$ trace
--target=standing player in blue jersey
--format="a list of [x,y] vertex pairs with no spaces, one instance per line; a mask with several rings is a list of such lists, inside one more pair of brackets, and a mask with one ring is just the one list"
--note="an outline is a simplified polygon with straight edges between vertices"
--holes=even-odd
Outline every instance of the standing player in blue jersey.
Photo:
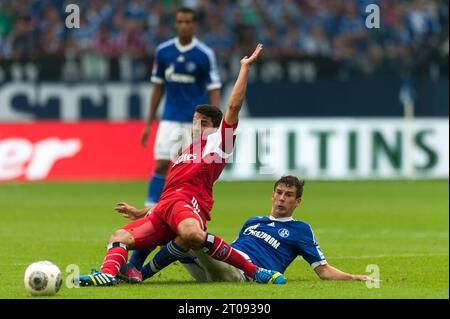
[[151,99],[149,116],[142,138],[142,144],[146,147],[152,124],[156,119],[158,107],[165,92],[166,99],[155,142],[154,157],[156,161],[155,169],[150,184],[145,206],[148,207],[157,202],[164,186],[168,168],[172,160],[178,155],[178,151],[184,146],[189,146],[191,137],[192,118],[197,105],[208,104],[220,107],[220,92],[221,84],[214,52],[194,36],[197,25],[196,11],[188,8],[181,8],[176,11],[175,18],[175,26],[177,37],[164,42],[157,47],[152,72],[153,93]]
[[[301,204],[304,182],[293,176],[284,176],[275,183],[272,195],[272,207],[269,217],[253,217],[246,221],[239,233],[238,238],[230,245],[251,262],[261,267],[274,270],[283,274],[296,257],[300,256],[308,262],[321,279],[336,280],[349,280],[366,281],[374,279],[366,275],[355,275],[346,273],[328,264],[315,237],[312,228],[306,223],[293,219],[294,210]],[[165,246],[142,270],[143,281],[152,276],[171,262],[178,259],[197,281],[249,281],[242,271],[226,263],[212,259],[201,251],[190,251],[191,258],[184,256],[180,258],[171,254],[171,245],[183,247],[183,242],[177,237],[174,241]],[[123,214],[124,210],[117,209]]]
[[[197,17],[195,11],[189,8],[179,8],[175,14],[175,26],[177,37],[164,42],[157,47],[152,72],[153,93],[151,99],[149,116],[142,137],[142,145],[146,147],[152,124],[155,120],[158,108],[165,92],[166,99],[163,112],[156,137],[154,151],[155,167],[149,185],[145,204],[146,208],[157,203],[165,184],[167,172],[172,160],[176,158],[180,150],[191,144],[191,136],[192,120],[196,106],[207,103],[219,107],[220,103],[220,92],[221,84],[214,52],[194,36],[197,25]],[[141,268],[150,251],[134,251],[130,261],[137,269]]]

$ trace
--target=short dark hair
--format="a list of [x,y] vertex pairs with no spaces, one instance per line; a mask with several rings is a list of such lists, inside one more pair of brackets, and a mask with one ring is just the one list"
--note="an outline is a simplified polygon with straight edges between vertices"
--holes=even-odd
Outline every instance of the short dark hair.
[[175,17],[178,13],[191,14],[193,17],[193,21],[197,22],[198,20],[197,14],[195,10],[191,8],[187,7],[180,7],[182,8],[178,8],[175,12]]
[[296,176],[287,175],[289,176],[283,176],[278,180],[275,183],[274,187],[274,191],[275,191],[277,186],[281,183],[287,185],[285,186],[290,187],[294,186],[296,189],[296,198],[300,198],[301,197],[303,193],[303,189],[305,182],[306,181],[298,179]]
[[211,118],[214,128],[219,127],[222,120],[223,114],[221,110],[217,107],[212,105],[206,104],[201,104],[203,105],[198,105],[195,110],[195,112],[199,113],[210,118]]

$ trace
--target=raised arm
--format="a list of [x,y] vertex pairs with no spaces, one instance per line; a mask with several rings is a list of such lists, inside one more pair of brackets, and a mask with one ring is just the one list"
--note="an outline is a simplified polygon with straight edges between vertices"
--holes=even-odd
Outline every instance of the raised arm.
[[240,61],[241,65],[238,77],[232,91],[231,96],[225,115],[224,119],[227,124],[232,125],[237,123],[239,118],[239,113],[243,104],[246,92],[247,87],[248,75],[250,70],[250,66],[255,62],[263,48],[263,44],[258,44],[253,54],[249,57],[246,56]]

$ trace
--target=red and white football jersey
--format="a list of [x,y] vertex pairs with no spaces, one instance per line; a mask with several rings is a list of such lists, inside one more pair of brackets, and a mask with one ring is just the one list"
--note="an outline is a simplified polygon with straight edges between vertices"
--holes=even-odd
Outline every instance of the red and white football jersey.
[[213,206],[213,185],[219,177],[226,165],[228,159],[231,157],[235,142],[237,123],[233,125],[229,125],[223,119],[217,131],[185,148],[181,154],[173,163],[167,178],[166,184],[160,197],[159,201],[166,200],[170,198],[176,199],[178,194],[196,198],[200,206],[202,212],[205,214],[206,220],[210,220],[210,212]]

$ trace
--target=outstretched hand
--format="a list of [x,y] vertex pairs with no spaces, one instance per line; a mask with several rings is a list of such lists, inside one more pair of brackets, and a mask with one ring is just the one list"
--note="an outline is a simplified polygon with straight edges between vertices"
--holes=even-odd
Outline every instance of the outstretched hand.
[[254,63],[257,59],[259,55],[263,48],[263,46],[262,44],[258,44],[255,50],[250,57],[245,56],[241,61],[240,60],[241,65],[245,65],[249,66]]
[[354,275],[354,280],[359,281],[367,281],[375,283],[376,282],[380,282],[380,280],[367,275]]
[[117,203],[115,208],[114,209],[124,217],[132,220],[136,220],[139,216],[137,216],[137,209],[134,207],[124,202],[121,202]]

